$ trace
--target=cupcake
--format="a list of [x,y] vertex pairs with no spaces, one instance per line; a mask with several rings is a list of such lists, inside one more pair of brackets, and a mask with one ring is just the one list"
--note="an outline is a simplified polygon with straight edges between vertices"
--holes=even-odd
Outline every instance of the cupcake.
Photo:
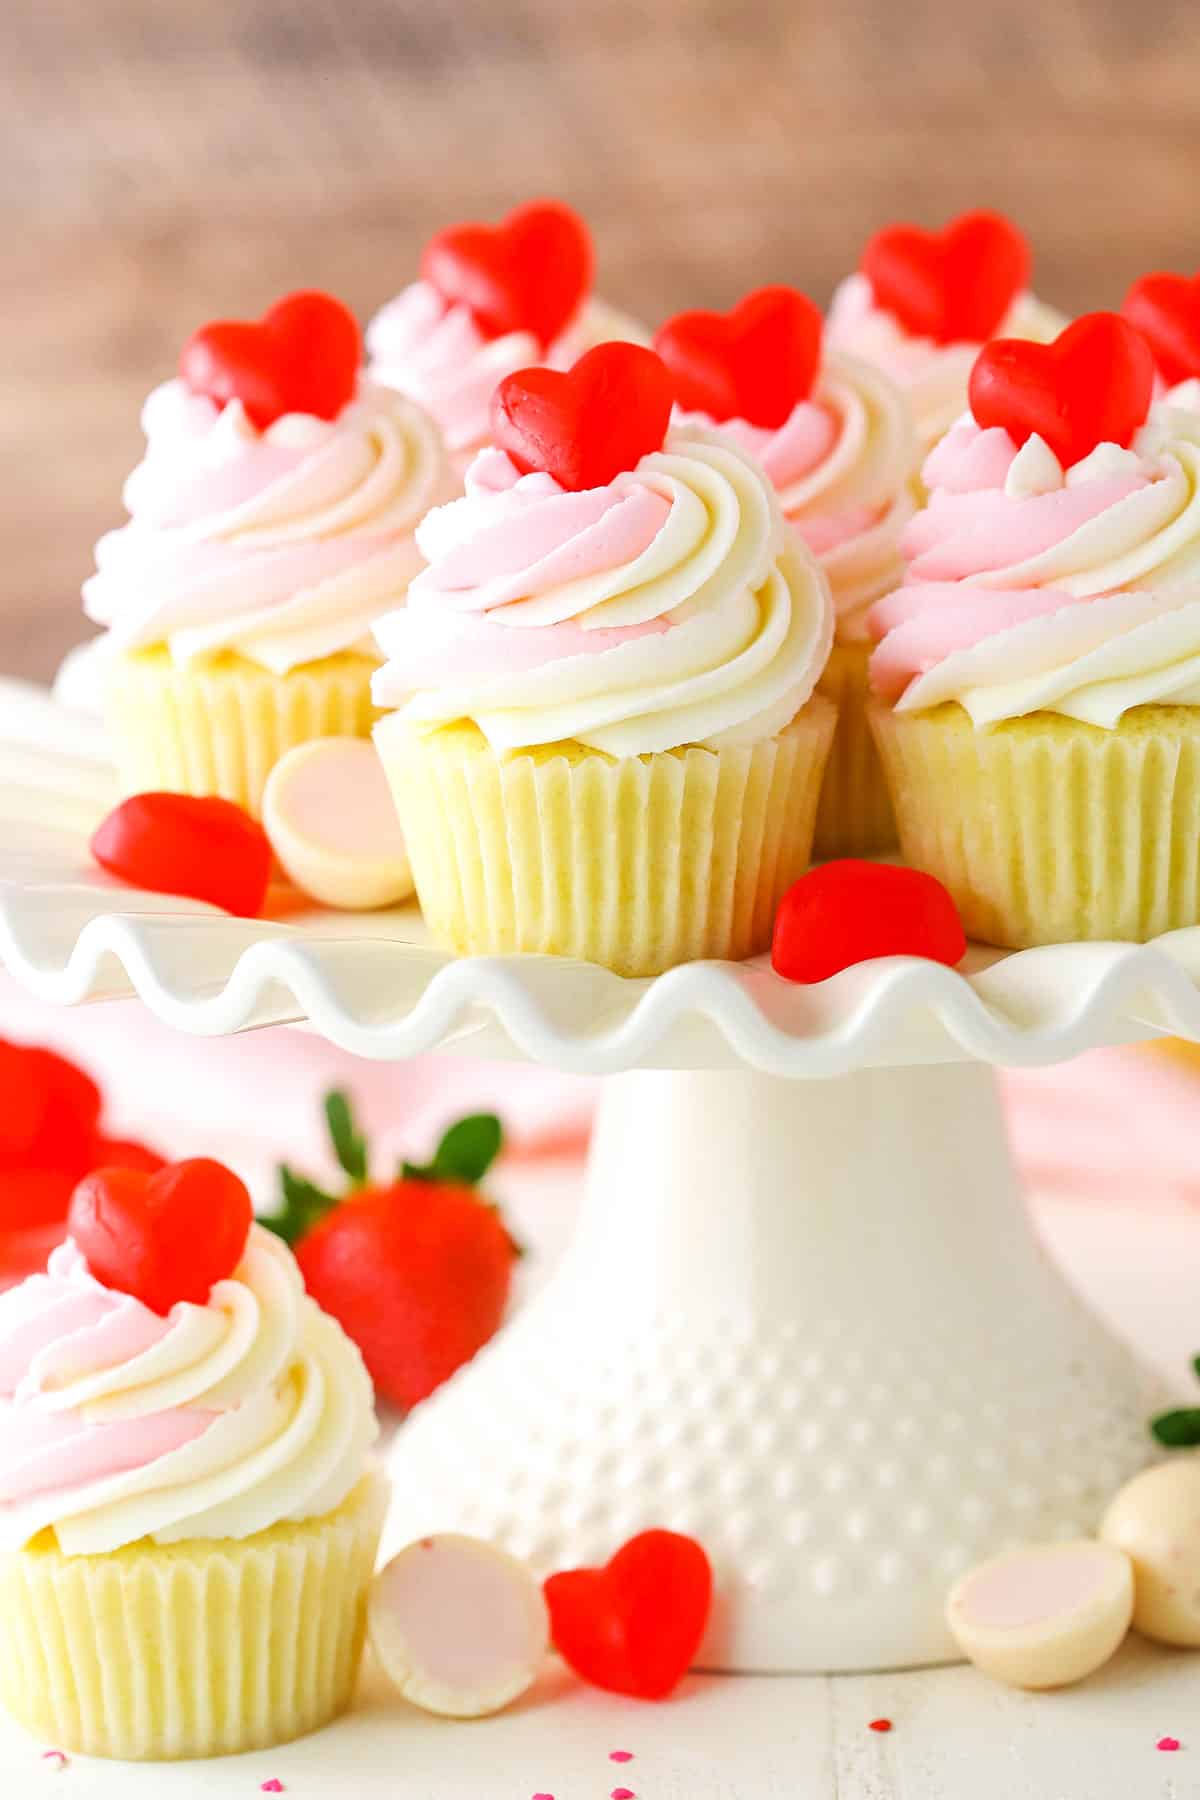
[[638,323],[592,295],[594,252],[589,229],[577,213],[557,201],[537,200],[515,210],[497,226],[466,224],[445,228],[427,244],[420,260],[420,278],[387,303],[370,323],[366,335],[371,378],[410,397],[434,416],[460,471],[489,439],[491,398],[500,380],[534,363],[564,370],[601,342],[617,340],[647,343],[648,335]]
[[866,721],[867,671],[870,643],[865,621],[871,604],[897,587],[903,573],[900,536],[915,508],[911,485],[919,457],[908,404],[889,378],[869,363],[838,352],[823,354],[821,313],[810,299],[785,286],[752,292],[727,314],[700,311],[680,314],[661,327],[654,344],[674,376],[680,424],[718,430],[759,460],[776,489],[784,515],[821,562],[830,583],[836,618],[835,645],[818,689],[839,705],[838,723],[818,809],[815,850],[818,857],[857,856],[891,848],[897,840],[888,792]]
[[359,376],[359,329],[349,312],[328,296],[300,293],[277,304],[259,324],[230,322],[204,327],[185,346],[178,376],[153,391],[142,414],[148,450],[124,488],[130,521],[98,543],[96,573],[84,586],[85,611],[107,629],[102,665],[119,775],[125,791],[165,790],[221,795],[258,814],[265,780],[278,758],[300,741],[328,734],[368,735],[373,721],[369,682],[377,661],[371,634],[373,620],[398,605],[420,564],[412,529],[426,509],[453,490],[437,427],[417,405]]
[[1026,237],[1004,215],[980,210],[957,217],[939,233],[901,222],[882,229],[865,246],[858,270],[839,285],[831,304],[827,327],[830,346],[857,354],[884,370],[909,397],[923,451],[930,450],[966,408],[968,379],[981,346],[995,336],[1046,342],[1056,337],[1067,321],[1028,291],[1033,258]]
[[641,347],[613,344],[592,350],[568,373],[527,370],[501,384],[493,411],[496,442],[471,463],[464,498],[432,513],[417,534],[430,565],[412,585],[408,608],[381,621],[376,633],[387,659],[374,684],[378,704],[398,708],[375,732],[399,809],[423,912],[438,941],[459,953],[545,952],[599,962],[625,975],[651,975],[689,958],[749,956],[768,945],[776,903],[809,860],[817,797],[836,709],[814,691],[831,646],[834,618],[822,568],[785,522],[776,492],[758,465],[727,437],[670,424],[673,388],[661,359]]
[[1150,417],[1154,377],[1152,357],[1141,335],[1116,314],[1093,314],[1075,323],[1050,347],[998,341],[983,351],[971,380],[971,409],[924,465],[931,500],[906,532],[907,582],[875,608],[872,723],[890,782],[905,856],[950,887],[971,936],[1010,948],[1081,939],[1145,939],[1200,919],[1200,414],[1169,408]]
[[360,1355],[339,1327],[307,1298],[293,1256],[280,1240],[252,1223],[246,1188],[218,1164],[181,1163],[152,1178],[111,1170],[85,1180],[72,1203],[72,1236],[52,1254],[47,1269],[0,1295],[0,1702],[40,1740],[89,1755],[130,1759],[201,1757],[270,1746],[321,1726],[349,1704],[361,1655],[367,1598],[386,1501],[386,1485],[368,1461],[377,1433],[370,1384]]

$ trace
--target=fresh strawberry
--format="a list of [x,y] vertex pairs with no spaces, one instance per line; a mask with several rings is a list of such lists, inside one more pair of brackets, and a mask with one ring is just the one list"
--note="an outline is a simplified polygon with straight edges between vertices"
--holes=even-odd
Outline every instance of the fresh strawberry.
[[492,1114],[463,1119],[446,1133],[430,1165],[403,1164],[394,1182],[382,1185],[369,1180],[367,1144],[356,1128],[346,1095],[334,1092],[326,1099],[326,1114],[336,1156],[351,1185],[339,1200],[283,1168],[284,1211],[263,1221],[294,1247],[309,1293],[357,1342],[380,1395],[406,1411],[417,1405],[474,1356],[499,1328],[509,1299],[513,1265],[519,1253],[496,1208],[482,1197],[477,1187],[501,1148],[501,1126]]

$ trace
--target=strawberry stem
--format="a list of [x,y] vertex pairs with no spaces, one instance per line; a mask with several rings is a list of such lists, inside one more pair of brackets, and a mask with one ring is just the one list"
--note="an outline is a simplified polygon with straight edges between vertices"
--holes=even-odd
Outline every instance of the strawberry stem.
[[355,1186],[365,1185],[368,1178],[367,1142],[364,1135],[358,1131],[349,1097],[343,1090],[332,1090],[325,1096],[324,1109],[331,1143],[339,1165]]

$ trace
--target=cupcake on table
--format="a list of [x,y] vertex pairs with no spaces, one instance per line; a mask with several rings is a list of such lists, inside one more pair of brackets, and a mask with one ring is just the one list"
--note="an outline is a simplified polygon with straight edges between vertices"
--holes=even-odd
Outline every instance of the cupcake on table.
[[1146,339],[1118,314],[1084,316],[1049,346],[998,340],[982,351],[970,381],[970,411],[929,457],[923,474],[932,497],[906,533],[907,582],[875,608],[871,719],[891,785],[905,856],[950,887],[971,936],[1010,947],[1086,939],[1147,939],[1200,918],[1200,412],[1152,408],[1156,370]]
[[68,1238],[40,1273],[0,1296],[0,1701],[40,1740],[90,1755],[151,1760],[233,1753],[278,1743],[328,1723],[351,1699],[364,1637],[366,1591],[373,1569],[388,1489],[369,1461],[377,1433],[371,1386],[359,1351],[308,1296],[290,1249],[252,1221],[249,1193],[237,1177],[218,1163],[198,1158],[149,1175],[111,1168],[86,1178],[72,1198]]
[[860,355],[888,373],[909,398],[923,451],[931,449],[965,409],[970,372],[981,346],[995,336],[1049,342],[1067,321],[1031,294],[1032,253],[1026,237],[1004,215],[982,209],[962,214],[937,233],[906,222],[887,225],[868,241],[857,269],[835,291],[827,322],[830,345]]
[[471,463],[464,497],[430,514],[417,533],[429,566],[411,586],[408,606],[376,627],[387,660],[374,682],[377,703],[400,708],[375,733],[395,795],[424,915],[438,941],[461,953],[540,951],[592,960],[627,975],[648,975],[696,957],[745,957],[767,947],[779,897],[808,864],[819,787],[835,721],[835,706],[814,693],[833,640],[833,609],[824,570],[787,525],[775,489],[758,464],[727,436],[670,423],[675,389],[662,359],[643,347],[614,343],[591,350],[567,373],[531,368],[502,382],[493,402],[494,443]]
[[367,327],[371,378],[411,397],[435,418],[460,469],[489,440],[491,397],[502,378],[534,363],[567,370],[589,348],[609,340],[648,342],[643,327],[593,295],[594,249],[588,226],[574,210],[557,201],[542,198],[517,208],[498,224],[467,223],[448,227],[433,236],[421,255],[419,279],[386,304]]
[[727,314],[705,311],[684,312],[663,325],[653,341],[675,380],[678,423],[717,431],[759,460],[777,491],[785,517],[819,559],[830,582],[836,617],[836,642],[818,689],[839,705],[838,725],[824,780],[817,820],[815,854],[821,857],[860,855],[890,848],[896,840],[889,795],[865,719],[870,642],[866,621],[871,604],[896,587],[902,577],[901,534],[916,508],[911,487],[919,456],[908,403],[886,374],[858,358],[824,349],[822,317],[814,302],[792,288],[776,285],[749,294]]
[[165,790],[221,795],[256,813],[272,765],[297,742],[328,734],[368,735],[373,721],[369,681],[378,661],[370,631],[375,618],[399,604],[421,563],[412,532],[423,512],[454,490],[439,430],[417,405],[362,377],[360,331],[351,313],[331,296],[309,291],[285,297],[258,322],[223,321],[200,328],[183,348],[178,375],[152,392],[143,412],[146,454],[125,485],[129,522],[99,541],[96,573],[84,586],[85,611],[108,630],[103,652],[106,702],[121,780],[126,791]]

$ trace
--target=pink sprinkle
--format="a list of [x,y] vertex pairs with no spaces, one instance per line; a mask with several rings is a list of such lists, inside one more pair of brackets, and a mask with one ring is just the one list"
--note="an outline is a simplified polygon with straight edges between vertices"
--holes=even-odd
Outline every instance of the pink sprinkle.
[[874,1732],[885,1733],[892,1731],[892,1720],[880,1717],[871,1721],[868,1728]]
[[623,1764],[634,1760],[633,1753],[626,1750],[615,1750],[609,1754],[609,1760],[614,1763]]
[[620,1787],[613,1790],[611,1796],[611,1800],[637,1800],[633,1790],[624,1787]]
[[261,1791],[265,1793],[282,1793],[286,1791],[283,1782],[275,1777],[261,1783]]
[[69,1759],[65,1753],[57,1749],[51,1749],[44,1752],[42,1756],[43,1762],[54,1762],[56,1772],[61,1772],[70,1766]]
[[546,1793],[535,1793],[531,1798],[531,1800],[554,1800],[554,1796]]
[[1169,1752],[1174,1752],[1180,1750],[1181,1746],[1180,1740],[1174,1737],[1165,1736],[1157,1742],[1156,1748],[1160,1751]]

